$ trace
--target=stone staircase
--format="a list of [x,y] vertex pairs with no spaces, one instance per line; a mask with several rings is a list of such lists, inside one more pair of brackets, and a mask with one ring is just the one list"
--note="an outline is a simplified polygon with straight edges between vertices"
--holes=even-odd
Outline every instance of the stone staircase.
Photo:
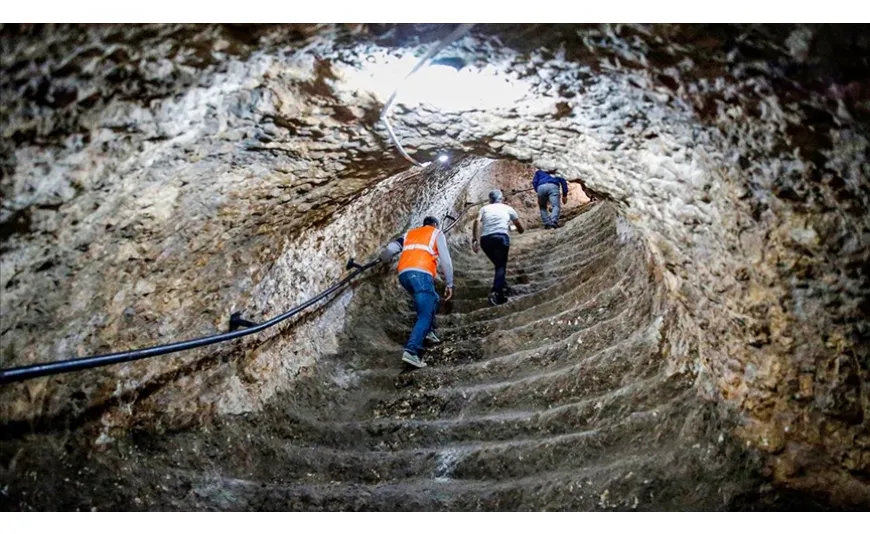
[[692,374],[668,373],[661,341],[666,324],[656,284],[639,240],[619,236],[615,210],[605,202],[574,212],[558,231],[534,230],[513,236],[508,276],[513,295],[507,304],[491,308],[486,301],[493,270],[485,255],[457,249],[453,254],[457,270],[455,300],[442,304],[437,326],[444,343],[426,352],[427,369],[406,371],[399,359],[414,316],[412,305],[391,272],[377,283],[361,283],[350,307],[340,353],[320,364],[261,413],[223,419],[208,428],[165,435],[136,434],[113,454],[70,463],[84,490],[53,492],[54,508],[277,510],[620,510],[727,509],[750,480],[736,464],[713,410],[698,399]]

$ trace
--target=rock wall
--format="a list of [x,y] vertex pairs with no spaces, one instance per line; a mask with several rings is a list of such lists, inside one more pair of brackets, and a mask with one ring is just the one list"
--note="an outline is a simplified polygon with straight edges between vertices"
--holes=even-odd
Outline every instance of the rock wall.
[[[469,71],[505,80],[507,99],[480,100],[446,109],[398,103],[392,115],[398,137],[413,156],[426,162],[443,150],[540,166],[555,163],[561,173],[616,203],[649,245],[679,319],[669,335],[671,365],[696,372],[698,389],[738,422],[734,434],[769,454],[768,474],[778,483],[848,502],[864,494],[870,465],[868,341],[868,177],[867,31],[819,26],[570,26],[543,28],[483,25],[448,50],[467,61]],[[374,240],[349,236],[345,250],[321,244],[332,223],[341,235],[351,236],[351,215],[372,186],[405,169],[378,122],[384,84],[369,74],[391,57],[399,67],[451,30],[442,26],[156,27],[3,28],[2,91],[2,350],[4,366],[127,348],[223,329],[230,310],[244,302],[256,309],[287,307],[299,292],[282,280],[297,275],[312,292],[338,271],[346,250],[373,251]],[[8,387],[0,393],[7,421],[99,416],[106,402],[150,418],[155,391],[187,391],[175,412],[189,415],[200,410],[201,360],[232,361],[238,352],[230,348]],[[331,343],[286,360],[291,342],[274,339],[246,353],[257,373],[244,379],[227,370],[228,390],[213,403],[231,413],[258,405],[246,381],[281,384]],[[294,335],[320,337],[340,320],[342,301]],[[373,239],[398,231],[400,217],[386,209],[370,218]],[[307,268],[304,258],[332,261],[318,273]],[[447,197],[431,208],[452,205]]]

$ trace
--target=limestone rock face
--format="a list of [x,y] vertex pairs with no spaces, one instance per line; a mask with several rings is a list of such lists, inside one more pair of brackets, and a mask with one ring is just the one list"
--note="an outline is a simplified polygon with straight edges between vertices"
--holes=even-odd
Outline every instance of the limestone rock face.
[[[734,422],[733,435],[769,457],[765,473],[782,486],[820,494],[847,505],[865,496],[870,460],[870,325],[869,137],[867,27],[845,29],[822,26],[478,26],[443,53],[467,62],[455,79],[435,76],[427,83],[445,83],[435,102],[420,98],[426,88],[406,86],[390,116],[397,136],[414,159],[427,162],[446,151],[451,162],[413,169],[393,148],[378,116],[386,99],[424,50],[453,29],[443,26],[7,26],[2,29],[0,222],[2,367],[130,349],[225,330],[230,312],[241,310],[254,321],[274,316],[322,290],[341,276],[347,257],[370,258],[384,242],[430,212],[440,216],[480,197],[487,187],[521,183],[527,170],[554,165],[564,177],[612,203],[642,240],[675,318],[662,344],[672,370],[694,374],[698,393]],[[1,387],[6,429],[97,424],[105,443],[133,426],[170,427],[206,420],[212,415],[256,411],[335,347],[351,291],[291,326],[233,343],[178,355]],[[467,87],[486,87],[482,97]]]

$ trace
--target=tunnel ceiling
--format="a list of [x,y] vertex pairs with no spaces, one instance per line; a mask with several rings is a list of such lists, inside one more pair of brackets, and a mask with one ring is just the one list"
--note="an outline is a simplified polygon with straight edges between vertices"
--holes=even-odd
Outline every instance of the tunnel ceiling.
[[[518,100],[489,109],[443,110],[431,105],[397,105],[391,114],[397,134],[413,157],[427,161],[442,151],[553,166],[618,205],[622,214],[642,232],[679,317],[667,355],[675,368],[696,372],[701,393],[740,415],[736,433],[750,445],[776,456],[771,473],[784,480],[809,469],[827,473],[826,483],[848,489],[870,465],[868,373],[868,139],[868,30],[862,26],[589,26],[479,25],[443,53],[522,87]],[[366,76],[386,58],[418,57],[453,29],[437,25],[164,26],[7,26],[2,28],[2,272],[3,366],[123,349],[223,329],[230,309],[290,306],[301,292],[326,287],[340,271],[339,256],[368,254],[402,223],[386,210],[371,213],[371,232],[361,234],[348,214],[380,198],[372,187],[410,167],[393,149],[378,118],[383,103]],[[203,393],[207,380],[171,372],[175,363],[154,360],[128,369],[106,369],[92,382],[37,382],[4,389],[0,394],[13,423],[87,409],[158,380],[174,413],[192,413],[219,401]],[[305,273],[264,296],[282,275],[281,264]],[[324,229],[340,223],[347,244],[324,243]],[[418,185],[424,182],[419,169],[403,175]],[[230,390],[258,388],[256,378]]]

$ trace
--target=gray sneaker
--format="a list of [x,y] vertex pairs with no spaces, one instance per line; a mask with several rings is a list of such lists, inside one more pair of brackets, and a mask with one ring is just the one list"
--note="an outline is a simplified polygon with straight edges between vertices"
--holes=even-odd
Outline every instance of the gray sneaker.
[[434,332],[430,331],[425,337],[425,341],[426,341],[432,344],[440,344],[442,341]]
[[418,355],[411,354],[405,350],[402,356],[402,361],[417,368],[422,368],[426,367],[426,363],[421,360]]

